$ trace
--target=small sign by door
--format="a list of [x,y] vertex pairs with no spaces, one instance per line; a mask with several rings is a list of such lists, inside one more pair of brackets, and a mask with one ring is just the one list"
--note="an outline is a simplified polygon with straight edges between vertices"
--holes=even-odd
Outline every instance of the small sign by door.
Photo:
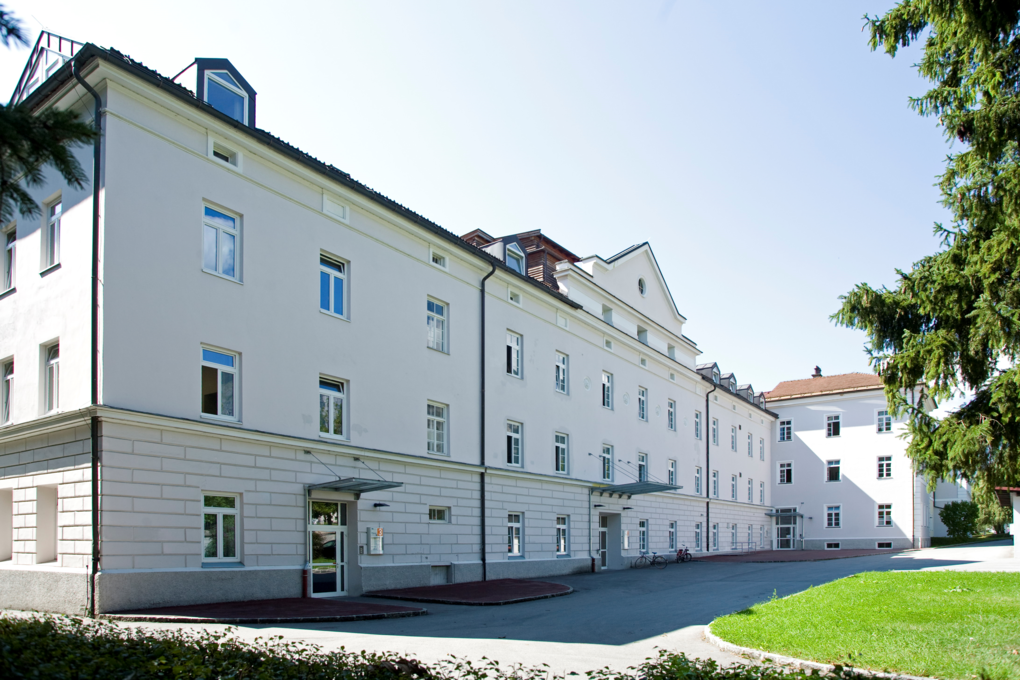
[[383,541],[384,533],[382,527],[370,527],[368,530],[368,553],[371,555],[383,555]]

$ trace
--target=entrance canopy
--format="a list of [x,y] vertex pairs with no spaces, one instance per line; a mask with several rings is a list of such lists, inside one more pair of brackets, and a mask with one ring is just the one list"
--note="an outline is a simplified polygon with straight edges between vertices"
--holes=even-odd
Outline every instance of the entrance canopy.
[[391,482],[387,481],[355,478],[342,478],[327,482],[305,485],[308,490],[320,489],[360,494],[366,493],[374,491],[379,491],[402,487],[403,482]]
[[617,495],[621,497],[625,496],[630,497],[636,495],[681,489],[681,486],[667,484],[663,483],[643,481],[626,484],[603,486],[596,486],[591,488],[591,494],[597,493],[601,496],[609,495],[611,497]]

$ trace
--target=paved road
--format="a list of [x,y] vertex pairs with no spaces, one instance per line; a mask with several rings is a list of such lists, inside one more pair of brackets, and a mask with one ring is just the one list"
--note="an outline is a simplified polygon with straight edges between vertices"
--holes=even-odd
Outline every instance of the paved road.
[[[344,648],[405,653],[428,663],[452,654],[478,661],[482,656],[529,666],[548,663],[555,672],[583,671],[608,666],[622,670],[656,654],[656,647],[729,663],[741,661],[702,640],[703,627],[717,617],[768,599],[773,593],[781,597],[855,573],[866,571],[915,570],[1020,571],[1020,560],[1012,559],[1012,547],[1004,542],[963,548],[945,548],[817,562],[726,564],[693,563],[671,565],[663,570],[628,570],[564,577],[553,580],[573,586],[575,593],[564,597],[499,607],[475,607],[428,604],[429,616],[404,619],[286,626],[241,626],[237,634],[244,639],[272,635],[313,643],[326,649]],[[169,624],[139,624],[149,627],[187,627]]]

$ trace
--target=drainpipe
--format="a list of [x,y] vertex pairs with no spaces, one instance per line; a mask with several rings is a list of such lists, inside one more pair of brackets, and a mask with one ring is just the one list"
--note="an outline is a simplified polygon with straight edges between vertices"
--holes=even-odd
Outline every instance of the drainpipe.
[[486,368],[485,361],[486,357],[485,348],[486,316],[486,295],[485,282],[496,272],[496,266],[493,262],[490,272],[482,278],[480,287],[481,297],[480,338],[480,464],[481,468],[480,477],[480,517],[482,580],[487,582],[486,499],[486,401]]
[[[711,530],[709,493],[711,481],[710,457],[711,436],[709,432],[705,438],[706,444],[706,460],[705,475],[704,479],[705,483],[706,511],[705,516],[706,516],[705,531],[702,538],[705,540],[706,552],[711,552],[710,535]],[[710,407],[709,396],[718,388],[714,383],[712,389],[705,394],[705,420],[704,424],[705,429],[710,429]]]
[[80,75],[78,59],[72,59],[72,72],[76,80],[94,98],[94,123],[97,134],[94,143],[92,218],[92,277],[91,300],[91,404],[94,412],[90,419],[91,451],[91,513],[92,555],[89,576],[89,592],[88,615],[94,619],[96,615],[96,582],[100,559],[99,543],[100,539],[99,473],[100,465],[99,438],[99,417],[95,408],[99,403],[99,300],[100,192],[102,149],[102,102],[100,96]]

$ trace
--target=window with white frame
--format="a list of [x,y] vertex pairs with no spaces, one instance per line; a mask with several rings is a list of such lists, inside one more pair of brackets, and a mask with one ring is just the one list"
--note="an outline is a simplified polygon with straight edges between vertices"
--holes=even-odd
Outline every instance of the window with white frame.
[[765,529],[764,525],[759,525],[759,548],[763,548],[765,541]]
[[793,484],[793,462],[781,462],[779,465],[779,484]]
[[749,432],[747,435],[747,453],[748,457],[753,457],[753,437]]
[[826,508],[826,528],[841,528],[841,505],[828,505]]
[[603,372],[602,381],[602,404],[604,408],[613,409],[613,376],[609,373]]
[[737,475],[731,475],[731,500],[737,500],[738,493],[737,488]]
[[203,270],[240,281],[240,226],[238,217],[206,205],[204,209],[203,228]]
[[639,552],[647,552],[648,548],[648,519],[640,519],[638,523],[639,545]]
[[892,417],[887,410],[879,410],[876,414],[876,428],[878,434],[891,432],[892,422]]
[[238,547],[240,531],[239,522],[239,506],[240,500],[239,496],[230,494],[203,494],[203,562],[236,562],[240,560]]
[[320,435],[344,438],[348,438],[346,401],[347,393],[347,382],[320,377],[319,382],[320,422]]
[[702,549],[702,522],[696,522],[694,528],[694,547],[696,551],[700,552]]
[[878,456],[878,473],[877,475],[878,479],[887,479],[892,477],[892,456]]
[[672,459],[668,461],[667,474],[667,483],[670,485],[676,485],[676,481],[677,477],[676,475],[677,461]]
[[429,522],[438,523],[450,523],[450,507],[429,506],[428,516]]
[[735,452],[737,451],[737,426],[731,426],[731,450]]
[[719,551],[719,526],[717,523],[713,523],[711,531],[711,551]]
[[695,411],[694,418],[694,435],[697,440],[702,440],[702,434],[701,430],[702,426],[702,415],[700,411]]
[[753,541],[753,526],[748,524],[747,531],[747,546],[749,550]]
[[712,444],[718,446],[719,442],[719,422],[717,418],[712,418],[711,425],[711,434]]
[[432,349],[442,352],[447,352],[447,311],[448,309],[446,304],[432,299],[427,299],[427,346]]
[[62,201],[58,200],[48,205],[46,209],[46,230],[43,242],[44,251],[43,264],[44,269],[50,267],[54,266],[60,262],[61,223],[62,217]]
[[243,124],[248,124],[248,95],[229,72],[224,70],[205,71],[205,98],[207,103],[219,111]]
[[648,421],[647,402],[647,389],[642,387],[638,387],[638,418],[643,421]]
[[667,426],[669,430],[676,431],[676,402],[670,398],[667,402]]
[[521,360],[522,336],[513,332],[507,331],[506,338],[506,373],[514,377],[521,377]]
[[759,503],[765,505],[765,486],[764,482],[759,482]]
[[345,298],[346,264],[335,259],[320,254],[320,310],[346,319],[345,308]]
[[568,391],[568,355],[556,351],[555,358],[555,390],[566,395]]
[[446,269],[448,268],[446,256],[439,252],[434,250],[430,250],[430,263],[442,269]]
[[11,359],[0,364],[0,401],[0,424],[10,423],[12,419],[12,407],[14,376],[14,361],[12,357]]
[[648,480],[648,455],[640,452],[637,456],[637,461],[638,482],[644,482]]
[[523,514],[511,512],[508,515],[508,556],[523,556]]
[[826,438],[839,437],[840,433],[841,418],[839,414],[826,415]]
[[731,524],[731,550],[738,550],[738,525],[734,523],[735,524]]
[[676,534],[677,528],[677,523],[674,521],[670,521],[668,525],[668,548],[671,552],[677,550]]
[[601,457],[601,475],[603,481],[612,481],[613,477],[613,447],[610,445],[603,445]]
[[696,495],[700,495],[702,492],[702,467],[695,467],[694,490]]
[[506,429],[506,461],[508,465],[521,467],[522,463],[521,449],[522,443],[522,423],[507,420]]
[[602,317],[605,323],[613,326],[613,312],[612,308],[604,304],[602,306]]
[[765,442],[764,438],[759,438],[759,452],[760,460],[763,461],[765,460]]
[[437,402],[427,402],[427,453],[441,455],[449,455],[448,446],[448,406]]
[[559,433],[555,433],[554,438],[554,471],[561,474],[566,474],[568,471],[569,437],[567,434]]
[[749,478],[747,488],[747,503],[753,503],[753,479]]
[[569,551],[569,520],[568,516],[556,516],[556,555],[567,555]]
[[878,526],[881,527],[893,526],[892,513],[892,504],[878,504],[877,517]]
[[518,306],[522,306],[523,302],[522,294],[518,291],[512,288],[508,288],[508,301]]
[[785,442],[792,441],[793,427],[792,420],[781,420],[779,423],[779,437],[778,442]]
[[521,274],[526,274],[525,257],[523,251],[515,244],[510,244],[506,250],[506,263],[509,268]]
[[719,496],[719,472],[713,469],[712,474],[712,496],[718,498]]
[[44,404],[46,412],[51,412],[59,409],[59,394],[60,390],[59,383],[59,342],[44,349]]
[[826,463],[826,475],[825,482],[841,482],[841,467],[840,460],[828,460]]
[[3,285],[0,292],[6,291],[15,287],[16,243],[16,228],[12,225],[7,231],[3,233],[4,248],[3,263]]

